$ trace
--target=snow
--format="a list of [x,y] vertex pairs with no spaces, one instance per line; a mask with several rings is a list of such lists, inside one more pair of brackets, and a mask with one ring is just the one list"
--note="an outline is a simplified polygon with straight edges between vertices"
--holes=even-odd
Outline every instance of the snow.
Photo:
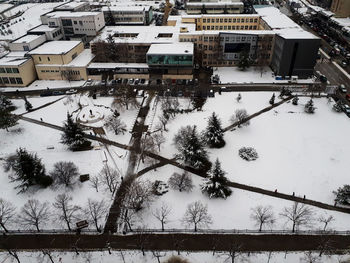
[[[217,67],[219,68],[214,68],[213,75],[219,75],[221,84],[225,84],[246,83],[288,83],[288,80],[276,80],[273,71],[268,67],[261,68],[257,67],[250,67],[244,71],[242,71],[237,67]],[[309,79],[301,80],[296,81],[300,84],[307,83],[313,83],[314,81],[313,79]]]
[[[228,179],[232,181],[272,190],[278,189],[279,192],[299,196],[318,201],[333,204],[334,196],[331,192],[348,182],[348,163],[347,158],[350,154],[350,149],[344,141],[350,131],[349,120],[345,114],[332,112],[332,105],[327,103],[327,98],[314,98],[314,104],[317,109],[314,114],[304,114],[304,105],[310,98],[300,97],[298,106],[286,103],[251,120],[251,124],[246,127],[226,132],[224,138],[227,144],[221,149],[208,149],[210,158],[212,162],[219,158],[223,170],[227,172]],[[180,193],[171,191],[160,198],[142,215],[143,223],[150,227],[159,227],[152,216],[151,211],[160,205],[162,201],[168,201],[174,208],[174,221],[168,227],[184,228],[180,221],[188,203],[198,200],[208,203],[208,208],[213,217],[214,223],[212,228],[237,229],[252,229],[253,225],[249,218],[251,208],[257,205],[272,205],[277,214],[286,206],[291,206],[292,202],[234,189],[233,195],[226,200],[210,200],[199,192],[199,185],[201,180],[194,175],[196,188],[192,193]],[[197,125],[198,131],[203,131],[206,126],[207,120],[214,110],[219,117],[224,128],[230,124],[229,119],[236,109],[246,109],[250,115],[268,106],[272,92],[241,92],[242,100],[238,103],[235,99],[239,93],[232,92],[207,99],[202,111],[176,115],[175,119],[171,119],[167,126],[168,132],[162,132],[167,141],[162,145],[160,154],[171,159],[177,151],[172,140],[180,127],[188,125]],[[160,180],[167,181],[173,172],[182,172],[170,166],[165,166],[142,176],[142,180]],[[325,213],[333,215],[336,219],[332,228],[339,230],[349,230],[346,221],[350,221],[350,215],[314,208],[315,213],[319,215]],[[241,147],[251,147],[255,148],[259,156],[257,160],[249,162],[239,158],[238,151]],[[158,107],[152,128],[153,130],[161,112],[160,103]],[[283,220],[279,219],[278,225],[273,229],[282,229],[286,227]],[[187,105],[186,99],[179,99],[181,105]],[[320,224],[316,222],[312,228],[319,228]],[[276,103],[280,100],[276,95]]]
[[77,46],[82,42],[80,41],[49,41],[51,42],[47,42],[31,51],[27,53],[32,55],[51,54],[56,55],[60,54],[64,54],[68,52]]
[[[10,23],[10,27],[6,27],[6,30],[11,29],[13,33],[4,36],[0,35],[0,40],[11,40],[16,39],[26,34],[28,30],[37,26],[41,24],[40,16],[50,11],[55,7],[62,4],[62,2],[57,2],[53,3],[40,3],[32,4],[34,3],[20,5],[4,13],[8,17],[15,15],[18,11],[24,11],[24,14],[18,17],[11,19]],[[20,18],[23,21],[19,21]],[[14,22],[17,21],[17,23]]]
[[6,56],[0,59],[0,65],[5,66],[18,66],[28,61],[31,58],[17,57],[13,57],[11,56],[9,57]]
[[36,80],[27,87],[20,88],[16,87],[12,87],[0,88],[0,91],[14,91],[18,89],[27,91],[34,90],[46,90],[47,88],[54,89],[64,88],[71,87],[79,87],[83,86],[86,81],[69,81],[71,82],[64,80]]
[[10,7],[14,7],[13,6],[12,4],[5,3],[1,3],[0,8],[0,13],[1,13],[10,8]]
[[[112,250],[110,255],[107,251],[92,251],[86,252],[79,251],[79,255],[73,252],[61,252],[53,251],[51,254],[53,258],[54,262],[75,263],[83,263],[87,262],[102,263],[117,263],[121,262],[136,263],[153,263],[158,261],[151,252],[146,251],[144,257],[141,251],[135,250],[118,251]],[[209,263],[218,262],[216,263],[230,262],[231,259],[229,258],[227,253],[216,252],[215,255],[211,252],[181,252],[181,258],[188,260],[185,262],[196,263]],[[292,263],[301,262],[300,260],[305,256],[304,252],[272,252],[269,263]],[[49,262],[44,260],[49,260],[47,256],[43,256],[42,252],[18,252],[20,262],[26,263]],[[264,252],[260,253],[256,253],[244,254],[247,259],[243,262],[239,255],[235,260],[235,262],[259,263],[264,263],[268,262],[268,252]],[[322,255],[319,260],[324,263],[345,262],[350,259],[348,255]],[[177,256],[177,251],[165,251],[160,253],[160,261],[163,262],[172,256]],[[13,262],[11,256],[6,252],[2,252],[0,255],[1,262],[6,263]],[[317,252],[312,255],[318,256]]]
[[91,62],[94,57],[94,54],[92,54],[91,49],[84,49],[81,53],[68,64],[65,66],[70,67],[85,67]]
[[156,55],[160,54],[173,55],[193,55],[194,45],[193,43],[177,43],[175,44],[152,44],[149,49],[147,53],[147,55]]
[[75,17],[81,17],[92,16],[96,16],[100,14],[100,12],[80,12],[62,11],[56,11],[58,12],[53,12],[46,15],[47,17],[54,18],[61,18],[70,17],[68,18]]
[[89,68],[94,68],[92,69],[100,68],[104,69],[109,68],[107,69],[124,68],[146,68],[148,69],[149,67],[147,63],[90,63],[88,67]]
[[40,35],[26,35],[12,42],[13,43],[28,43],[41,37]]

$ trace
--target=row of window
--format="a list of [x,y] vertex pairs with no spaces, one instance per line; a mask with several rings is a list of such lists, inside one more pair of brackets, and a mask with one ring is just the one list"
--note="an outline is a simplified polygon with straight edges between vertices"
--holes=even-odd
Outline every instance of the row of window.
[[58,31],[53,33],[53,38],[54,38],[62,34],[62,32],[63,31],[59,30]]
[[8,77],[10,78],[6,77],[2,77],[1,79],[0,77],[0,84],[23,84],[22,78],[18,78]]
[[[38,57],[40,62],[42,61],[42,58],[40,56]],[[47,60],[50,61],[50,57],[47,57]]]
[[41,70],[42,73],[51,73],[49,72],[53,73],[57,73],[60,71],[58,70]]
[[[257,26],[256,25],[252,26],[253,25],[247,26],[249,25],[243,26],[243,25],[241,26],[202,26],[203,30],[257,30]],[[198,26],[199,30],[200,30],[200,25],[199,28]]]
[[18,68],[0,68],[0,73],[11,73],[15,74],[19,73],[19,72]]
[[203,23],[256,23],[258,22],[258,18],[207,18],[209,19],[203,18]]

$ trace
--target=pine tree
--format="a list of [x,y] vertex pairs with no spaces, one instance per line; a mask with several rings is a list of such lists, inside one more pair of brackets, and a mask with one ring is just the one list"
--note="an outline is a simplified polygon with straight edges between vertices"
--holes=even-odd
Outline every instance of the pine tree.
[[82,149],[90,147],[91,143],[84,138],[84,134],[82,130],[77,123],[74,122],[71,115],[67,112],[67,120],[64,124],[63,131],[63,133],[61,137],[61,143],[68,145],[69,149],[74,151],[75,150],[82,150]]
[[31,186],[36,185],[40,185],[44,187],[49,186],[52,182],[52,178],[46,175],[44,166],[41,162],[41,159],[38,158],[36,154],[32,154],[27,152],[25,148],[19,148],[14,156],[7,157],[8,168],[12,169],[13,173],[9,177],[12,182],[19,182],[19,185],[16,186],[15,189],[19,189],[19,193],[23,193]]
[[215,163],[211,170],[210,170],[208,174],[208,178],[204,178],[204,182],[201,186],[201,189],[203,193],[207,193],[209,196],[209,198],[222,198],[226,199],[227,197],[231,195],[232,191],[231,190],[227,185],[228,180],[225,176],[225,172],[221,169],[221,165],[218,159],[216,159]]
[[310,114],[314,113],[316,108],[314,107],[313,100],[311,99],[305,104],[304,111],[307,113],[312,113]]
[[205,170],[209,169],[211,164],[208,159],[208,155],[201,140],[200,139],[195,126],[187,126],[182,128],[181,128],[179,132],[175,135],[174,141],[179,153],[177,157],[182,160],[187,164],[191,166],[196,168]]
[[6,97],[4,95],[0,95],[0,110],[6,110],[10,112],[11,111],[15,110],[16,107],[12,104],[11,100],[10,100]]
[[18,124],[17,122],[18,120],[18,116],[15,115],[10,113],[8,110],[1,108],[0,109],[0,128],[2,129],[6,129],[6,131],[9,131],[8,128],[12,127]]
[[208,120],[208,124],[206,129],[204,132],[204,139],[206,143],[209,147],[216,148],[220,148],[224,146],[225,144],[224,137],[223,139],[224,134],[223,130],[221,126],[221,122],[220,120],[215,113],[214,111],[211,116],[210,116]]
[[295,96],[292,100],[292,104],[294,105],[298,105],[298,100],[299,100],[298,96]]
[[26,97],[24,98],[25,102],[25,107],[26,111],[31,111],[33,107],[31,103],[28,101]]
[[333,110],[337,112],[342,112],[342,104],[341,106],[342,103],[339,99],[338,102],[333,105]]
[[350,205],[350,185],[345,185],[342,187],[338,188],[338,190],[333,192],[336,196],[335,201],[340,203],[341,204],[346,205]]
[[239,69],[241,69],[243,71],[250,66],[250,62],[249,53],[246,51],[242,51],[240,54],[240,58],[238,64]]
[[272,106],[275,102],[275,94],[274,92],[269,102]]

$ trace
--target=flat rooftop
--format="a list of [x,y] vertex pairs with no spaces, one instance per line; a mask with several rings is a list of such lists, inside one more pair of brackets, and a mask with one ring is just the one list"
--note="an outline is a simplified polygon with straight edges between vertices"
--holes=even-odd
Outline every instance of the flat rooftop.
[[16,57],[6,56],[0,59],[0,66],[18,66],[26,62],[32,58],[22,57]]
[[40,35],[26,35],[10,43],[28,43],[33,41],[42,36]]
[[147,53],[147,55],[174,55],[193,55],[194,45],[194,44],[190,42],[186,43],[165,44],[152,44],[149,49]]
[[148,64],[144,63],[91,63],[88,67],[88,68],[93,69],[106,69],[125,68],[141,68],[146,69],[144,68],[149,68]]
[[69,17],[79,17],[90,16],[94,16],[100,14],[100,12],[93,12],[89,11],[85,12],[80,12],[62,11],[58,11],[54,12],[46,14],[46,16],[52,18]]
[[190,2],[186,3],[186,7],[197,6],[215,6],[224,6],[222,7],[229,6],[242,6],[244,5],[243,2],[238,1],[234,2],[222,2],[218,1],[220,2]]
[[50,27],[47,25],[41,25],[28,31],[29,32],[51,32],[56,30],[60,28]]
[[126,12],[124,11],[130,12],[135,11],[133,12],[138,12],[149,11],[151,8],[151,6],[137,6],[139,5],[129,6],[117,5],[115,6],[113,5],[109,7],[106,6],[102,7],[102,11],[107,11],[112,10],[110,11]]
[[68,52],[77,46],[81,43],[83,42],[79,41],[49,41],[51,42],[47,42],[31,51],[27,53],[33,55],[48,54],[55,55],[64,54]]
[[54,10],[58,10],[62,9],[62,10],[66,9],[70,9],[86,5],[88,5],[88,2],[77,2],[73,1],[75,2],[70,2],[54,8]]

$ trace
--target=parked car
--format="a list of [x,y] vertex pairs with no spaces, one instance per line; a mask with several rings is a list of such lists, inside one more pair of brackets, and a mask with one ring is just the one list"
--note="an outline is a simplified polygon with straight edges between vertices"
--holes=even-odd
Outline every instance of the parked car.
[[141,79],[140,82],[141,85],[144,85],[145,83],[145,79]]
[[75,89],[71,89],[65,92],[67,94],[73,94],[77,93],[77,90]]
[[350,106],[346,104],[343,104],[342,107],[343,112],[349,117],[350,117]]
[[120,78],[118,78],[116,82],[118,83],[116,84],[121,84],[122,83],[122,79]]
[[327,77],[324,75],[320,75],[319,78],[322,83],[326,83],[327,81]]
[[46,91],[42,93],[41,92],[40,97],[52,96],[50,95],[52,95],[52,92],[50,91]]
[[138,85],[140,82],[140,80],[139,79],[135,79],[134,84],[134,85]]
[[346,98],[349,102],[350,100],[350,94],[346,94]]
[[346,68],[348,64],[347,61],[343,60],[341,63],[341,66],[344,68]]
[[52,94],[54,96],[60,95],[64,95],[66,93],[63,91],[53,91]]
[[111,85],[116,85],[117,84],[117,80],[113,79],[111,82]]
[[134,79],[129,79],[128,81],[128,85],[133,85],[134,83]]
[[122,84],[126,85],[128,83],[128,79],[123,79]]
[[339,85],[339,88],[338,88],[340,92],[345,93],[347,92],[347,89],[346,89],[344,84]]

